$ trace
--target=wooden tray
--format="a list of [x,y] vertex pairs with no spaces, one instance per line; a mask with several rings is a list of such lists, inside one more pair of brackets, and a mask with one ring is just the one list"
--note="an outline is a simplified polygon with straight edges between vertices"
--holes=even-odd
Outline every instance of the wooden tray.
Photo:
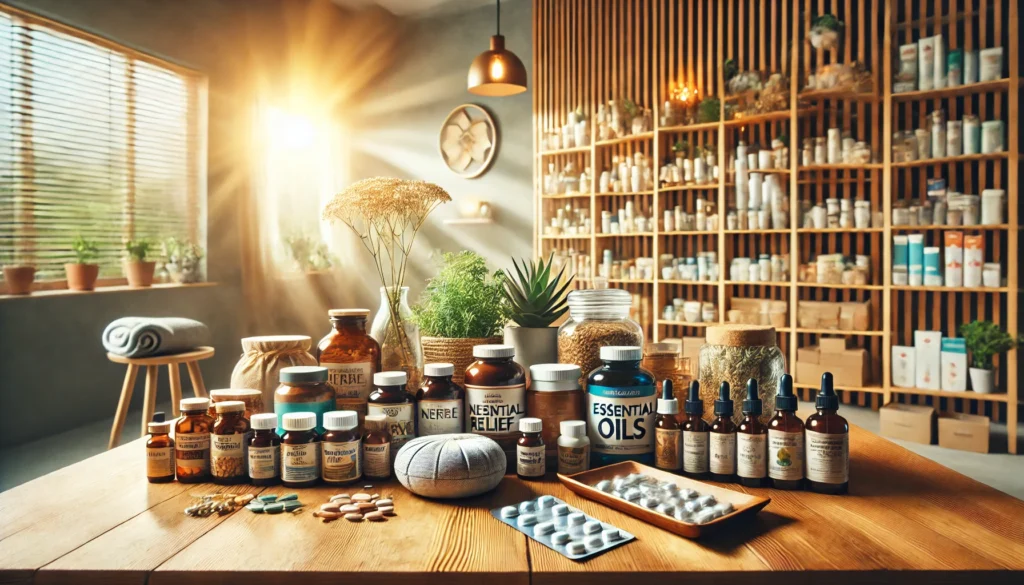
[[[732,529],[745,518],[751,518],[772,500],[768,498],[738,492],[630,461],[626,461],[567,476],[558,473],[559,480],[570,490],[583,497],[596,501],[658,527],[688,538],[695,538],[718,531]],[[597,482],[617,476],[624,476],[632,473],[637,473],[677,484],[681,489],[690,488],[702,494],[712,494],[718,501],[731,503],[736,510],[731,513],[701,525],[682,522],[674,518],[603,492],[592,487]]]

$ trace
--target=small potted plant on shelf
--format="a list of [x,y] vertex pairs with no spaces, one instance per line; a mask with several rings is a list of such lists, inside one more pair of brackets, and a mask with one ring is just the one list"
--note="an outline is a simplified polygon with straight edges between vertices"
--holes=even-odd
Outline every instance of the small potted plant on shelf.
[[835,15],[828,13],[815,18],[812,23],[808,38],[812,46],[817,49],[831,49],[838,46],[843,24]]
[[3,273],[7,294],[14,295],[26,295],[31,293],[33,285],[35,273],[35,266],[25,262],[18,261],[12,253],[7,253],[3,259]]
[[193,243],[180,240],[172,237],[163,242],[163,255],[165,259],[165,267],[174,282],[182,284],[199,282],[201,275],[201,261],[203,257],[203,251],[201,247]]
[[698,108],[698,123],[702,123],[719,122],[721,107],[720,99],[713,97],[707,97],[700,101]]
[[959,333],[965,339],[965,343],[970,353],[970,365],[969,372],[972,388],[976,393],[988,394],[994,392],[994,373],[992,360],[994,356],[999,355],[1018,347],[1024,342],[1024,338],[1015,339],[992,321],[975,321],[961,325]]
[[148,287],[153,284],[156,262],[145,260],[153,245],[152,241],[145,239],[138,239],[125,242],[125,249],[128,255],[124,263],[124,267],[129,286],[134,287]]
[[68,288],[75,291],[92,291],[95,287],[99,272],[99,265],[94,262],[98,257],[99,251],[97,244],[93,241],[85,239],[82,235],[77,235],[73,241],[71,247],[76,257],[76,262],[64,264]]
[[522,267],[513,259],[516,275],[506,270],[503,292],[510,309],[510,318],[513,322],[504,328],[504,343],[516,348],[516,361],[526,369],[535,364],[557,362],[557,327],[550,326],[567,311],[566,292],[571,285],[573,277],[564,278],[565,264],[552,279],[553,251],[546,260],[527,263],[524,259]]

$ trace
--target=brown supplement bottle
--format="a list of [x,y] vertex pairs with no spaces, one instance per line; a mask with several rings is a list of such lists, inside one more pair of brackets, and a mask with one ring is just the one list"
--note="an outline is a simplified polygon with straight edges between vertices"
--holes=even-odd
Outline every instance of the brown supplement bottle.
[[358,428],[359,424],[358,413],[354,411],[335,411],[324,414],[324,423],[326,431],[322,437],[321,474],[325,483],[335,485],[344,485],[359,480],[362,476],[361,453],[361,434]]
[[248,474],[252,484],[258,486],[272,486],[280,483],[281,466],[280,461],[281,447],[281,440],[276,431],[277,421],[277,415],[273,413],[262,413],[253,415],[251,421],[253,432],[248,442]]
[[476,360],[467,369],[465,375],[467,422],[467,431],[488,437],[496,441],[504,450],[510,469],[515,459],[518,423],[526,414],[526,374],[524,369],[513,360],[515,350],[511,345],[474,345],[473,356]]
[[742,404],[742,412],[744,416],[738,427],[737,434],[737,474],[741,485],[749,487],[762,487],[767,485],[767,427],[759,420],[762,413],[762,402],[759,397],[757,380],[752,378],[747,381],[747,397]]
[[768,451],[767,455],[768,473],[772,486],[778,489],[796,490],[801,488],[804,475],[804,424],[796,415],[797,399],[793,392],[791,375],[785,373],[780,380],[777,394],[775,415],[768,423]]
[[316,428],[318,433],[323,433],[323,413],[336,410],[334,390],[327,384],[328,372],[326,368],[318,366],[288,366],[279,371],[280,386],[274,392],[274,411],[278,416],[278,429],[283,430],[283,416],[288,413],[309,412],[316,414]]
[[226,401],[215,404],[218,416],[213,426],[211,436],[211,474],[215,483],[223,485],[242,483],[248,479],[246,467],[247,459],[245,451],[249,437],[250,423],[244,416],[246,403],[239,401]]
[[704,404],[700,395],[699,384],[698,380],[692,380],[690,384],[688,398],[685,403],[685,416],[681,422],[683,438],[683,470],[686,475],[696,478],[707,478],[709,470],[709,426],[703,419]]
[[175,466],[174,441],[169,435],[171,428],[171,422],[165,422],[163,412],[155,412],[152,421],[147,424],[150,435],[146,443],[146,468],[147,478],[150,483],[165,483],[173,481],[175,477]]
[[391,458],[390,454],[392,438],[389,431],[389,426],[385,415],[370,415],[365,416],[364,423],[365,430],[362,443],[363,465],[363,475],[368,479],[388,479],[391,474]]
[[332,309],[327,312],[333,329],[318,343],[316,350],[318,363],[328,371],[327,383],[335,392],[335,408],[339,411],[353,410],[357,412],[360,419],[366,415],[368,398],[373,386],[373,375],[381,370],[381,351],[379,343],[366,333],[366,322],[370,312],[366,309]]
[[833,387],[833,375],[826,371],[822,376],[820,389],[816,399],[816,413],[808,417],[805,427],[806,453],[806,477],[809,488],[815,492],[829,494],[847,494],[849,482],[849,425],[845,418],[837,414],[839,401]]
[[667,377],[662,384],[662,397],[657,400],[657,414],[655,420],[655,464],[657,468],[675,472],[681,472],[683,465],[682,427],[676,417],[679,412],[678,400],[673,396],[673,381]]
[[281,444],[281,470],[282,483],[285,487],[294,488],[313,487],[320,479],[320,437],[315,429],[317,416],[313,413],[298,412],[285,414],[283,420],[284,433]]
[[416,404],[415,397],[407,391],[407,374],[403,371],[378,372],[374,377],[374,389],[369,398],[368,414],[385,416],[388,424],[391,437],[391,446],[390,455],[392,464],[400,448],[410,440],[416,437]]
[[187,398],[180,401],[181,417],[175,422],[175,464],[177,480],[182,483],[198,483],[208,481],[210,477],[210,433],[215,419],[208,415],[209,398]]
[[416,395],[418,410],[417,436],[423,436],[464,432],[465,422],[464,389],[453,381],[454,365],[447,363],[433,363],[424,365],[424,379]]
[[542,435],[546,448],[546,456],[553,464],[558,456],[557,444],[560,433],[560,423],[569,420],[584,420],[584,396],[579,381],[581,374],[579,367],[573,364],[535,364],[530,367],[530,385],[527,391],[527,415],[541,419],[543,426]]
[[526,480],[536,480],[543,479],[546,471],[546,463],[545,444],[542,436],[543,422],[537,418],[521,418],[519,422],[520,435],[516,444],[516,471],[518,478]]
[[716,417],[711,424],[709,439],[709,464],[712,480],[723,482],[733,482],[736,478],[736,426],[732,419],[734,409],[729,382],[722,381],[720,385],[719,397],[715,402],[714,409]]

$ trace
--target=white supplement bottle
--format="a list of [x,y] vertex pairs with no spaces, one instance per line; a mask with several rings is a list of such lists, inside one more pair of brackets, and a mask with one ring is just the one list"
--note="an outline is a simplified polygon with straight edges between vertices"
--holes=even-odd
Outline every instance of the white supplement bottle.
[[587,435],[585,421],[578,420],[560,421],[560,435],[557,441],[558,451],[558,473],[567,475],[589,470],[590,448],[590,441]]

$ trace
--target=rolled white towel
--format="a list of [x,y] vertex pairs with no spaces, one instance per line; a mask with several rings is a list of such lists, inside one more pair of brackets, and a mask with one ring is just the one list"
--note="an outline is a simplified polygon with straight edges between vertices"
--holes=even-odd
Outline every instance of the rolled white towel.
[[106,350],[117,355],[135,358],[183,352],[210,343],[210,334],[208,329],[203,323],[191,319],[170,317],[166,318],[126,317],[115,320],[107,326],[102,337],[102,343]]

